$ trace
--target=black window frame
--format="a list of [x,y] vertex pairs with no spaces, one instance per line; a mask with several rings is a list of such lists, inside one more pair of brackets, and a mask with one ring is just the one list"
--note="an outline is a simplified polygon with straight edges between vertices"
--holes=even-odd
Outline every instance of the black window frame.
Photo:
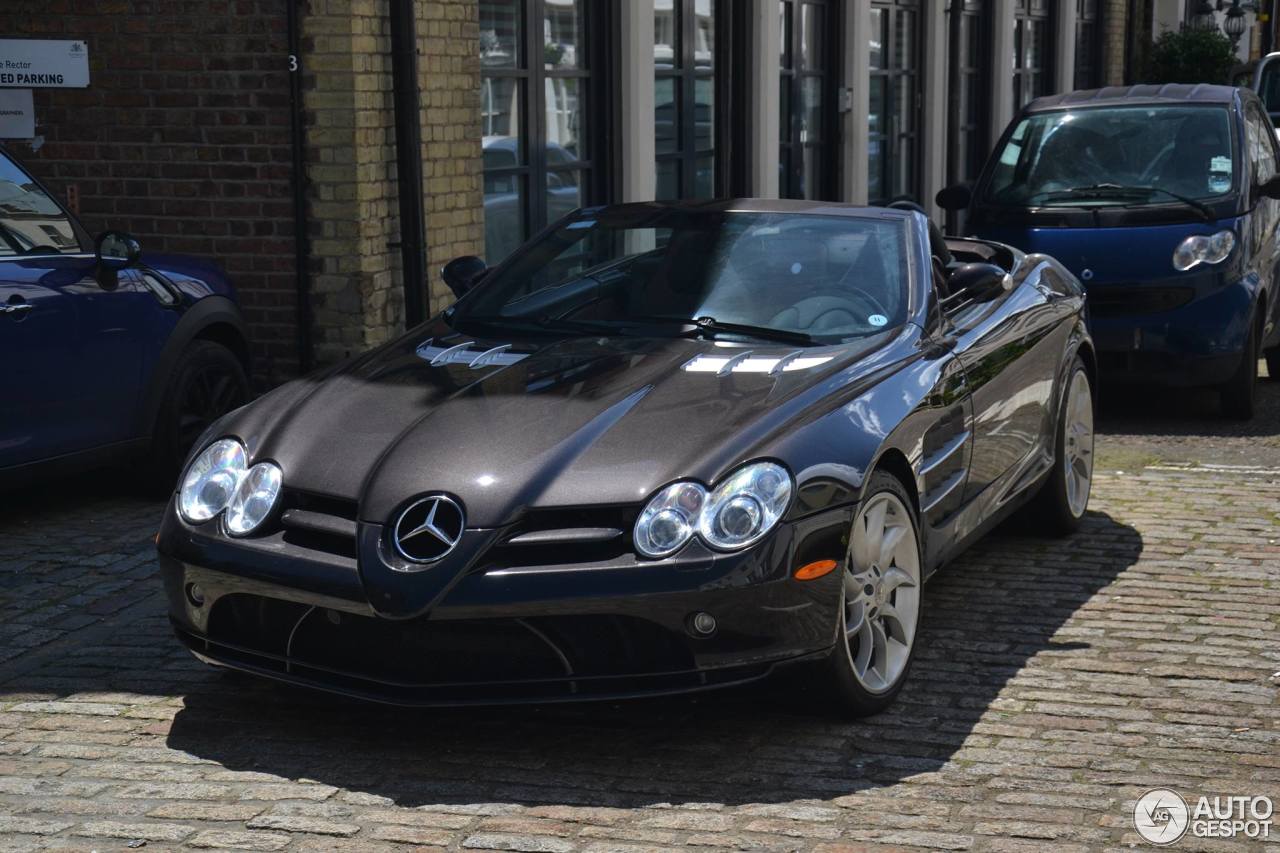
[[[780,54],[779,69],[779,197],[837,201],[840,193],[837,184],[840,136],[838,97],[840,46],[839,34],[842,30],[842,4],[831,0],[777,0],[781,21],[792,23],[788,32],[784,25],[780,36],[790,61]],[[800,64],[804,46],[803,6],[821,7],[825,23],[821,33],[822,64],[820,68],[806,69]],[[801,96],[805,79],[819,78],[821,134],[815,143],[802,138]],[[804,194],[804,159],[804,148],[818,148],[817,169],[819,191]]]
[[[714,198],[723,195],[724,177],[721,162],[720,130],[723,113],[720,79],[725,52],[720,16],[728,3],[717,0],[710,0],[713,25],[712,65],[708,68],[699,68],[695,62],[697,25],[696,0],[672,0],[674,16],[677,22],[676,33],[678,62],[670,68],[655,68],[655,89],[659,78],[675,80],[674,120],[676,127],[676,151],[655,153],[655,166],[663,162],[677,162],[678,198]],[[709,80],[712,93],[710,148],[699,148],[697,130],[697,86],[699,80]],[[711,196],[695,195],[698,159],[705,156],[712,157],[713,171]],[[657,188],[655,173],[655,198]]]
[[[520,17],[519,55],[514,67],[481,67],[481,85],[494,78],[515,79],[519,92],[518,143],[521,152],[516,165],[482,169],[482,188],[489,178],[512,177],[522,189],[523,243],[555,221],[548,214],[547,194],[550,176],[576,172],[581,207],[607,203],[612,192],[608,165],[613,159],[613,122],[616,85],[609,34],[613,27],[611,4],[577,0],[579,19],[577,67],[546,69],[542,24],[546,10],[546,0],[514,0]],[[547,79],[578,79],[580,112],[585,124],[577,130],[582,144],[576,160],[563,164],[551,164],[548,159],[546,86]]]
[[[1057,2],[1074,2],[1074,0],[1016,0],[1014,10],[1014,58],[1012,74],[1015,112],[1037,98],[1053,92],[1056,86],[1055,71],[1055,47],[1053,35]],[[1027,22],[1037,22],[1044,33],[1044,44],[1040,56],[1040,64],[1034,66],[1023,64],[1026,56],[1025,45]],[[1037,75],[1041,83],[1039,90],[1027,91],[1026,79]]]
[[[885,204],[904,197],[920,202],[923,175],[921,169],[924,115],[923,108],[923,61],[925,4],[937,0],[872,0],[871,9],[881,11],[886,23],[881,31],[890,35],[881,43],[882,67],[869,67],[869,79],[883,79],[884,104],[888,107],[881,114],[884,125],[879,133],[873,133],[868,128],[868,145],[881,144],[883,178],[887,176],[890,180],[881,182],[882,196],[870,196],[871,180],[868,174],[868,200],[870,204]],[[914,13],[916,22],[912,55],[916,60],[915,66],[898,68],[896,53],[897,46],[896,31],[898,25],[897,14],[900,10]],[[911,78],[912,111],[915,117],[914,130],[904,133],[892,123],[900,117],[896,106],[895,89],[896,81],[903,76]],[[904,149],[902,143],[905,138],[912,138],[912,180],[900,193],[892,177]],[[871,39],[872,32],[865,35]]]
[[1102,86],[1102,69],[1105,5],[1104,0],[1073,0],[1076,4],[1075,57],[1073,89],[1082,90],[1098,88]]

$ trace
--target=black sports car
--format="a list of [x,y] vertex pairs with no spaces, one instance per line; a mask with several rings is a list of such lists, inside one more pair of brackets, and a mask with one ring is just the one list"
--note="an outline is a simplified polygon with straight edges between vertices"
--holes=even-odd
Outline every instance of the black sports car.
[[491,270],[475,257],[456,260],[444,270],[458,303],[421,327],[334,370],[284,386],[217,422],[197,445],[157,538],[172,617],[179,638],[203,660],[284,680],[395,703],[456,704],[608,698],[699,690],[759,679],[783,664],[806,662],[848,712],[871,713],[888,705],[907,675],[920,616],[922,584],[931,573],[1018,507],[1057,532],[1073,530],[1086,509],[1092,475],[1094,359],[1081,287],[1057,261],[993,243],[943,238],[919,212],[804,202],[721,201],[631,204],[577,211]]

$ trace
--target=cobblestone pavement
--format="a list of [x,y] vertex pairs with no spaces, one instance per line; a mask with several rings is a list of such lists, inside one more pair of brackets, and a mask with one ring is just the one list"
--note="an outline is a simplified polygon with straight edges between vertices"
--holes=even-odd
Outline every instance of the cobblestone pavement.
[[[858,724],[833,720],[794,679],[692,699],[612,705],[455,712],[408,712],[355,703],[211,671],[177,648],[165,623],[151,541],[160,505],[94,491],[101,477],[59,487],[78,497],[14,499],[0,517],[0,849],[233,848],[259,850],[485,849],[600,853],[646,849],[850,851],[868,848],[982,850],[1127,849],[1140,841],[1129,820],[1135,798],[1156,785],[1193,795],[1280,794],[1280,471],[1162,467],[1101,475],[1085,529],[1066,542],[1047,542],[1006,528],[984,542],[930,584],[912,680],[891,712]],[[1242,843],[1187,840],[1178,849],[1241,849]],[[1127,453],[1123,438],[1109,437],[1112,452]]]

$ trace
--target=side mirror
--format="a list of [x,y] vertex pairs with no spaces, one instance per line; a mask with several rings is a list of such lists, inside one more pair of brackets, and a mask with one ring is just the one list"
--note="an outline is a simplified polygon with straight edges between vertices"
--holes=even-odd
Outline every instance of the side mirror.
[[95,255],[96,259],[95,276],[100,286],[105,290],[114,290],[118,285],[118,271],[138,265],[141,255],[140,245],[137,240],[124,232],[108,231],[98,235],[95,244]]
[[446,285],[451,289],[455,296],[460,298],[466,293],[471,290],[488,271],[488,267],[483,259],[473,256],[461,256],[447,263],[441,270],[441,276]]
[[972,190],[968,184],[957,184],[942,189],[935,195],[935,201],[940,208],[949,211],[958,211],[968,208],[972,201]]
[[1267,181],[1257,186],[1256,193],[1259,197],[1263,197],[1273,199],[1280,199],[1280,174]]
[[1007,292],[1011,284],[1011,280],[1004,269],[994,264],[977,262],[965,264],[953,270],[947,280],[949,294],[942,302],[944,307],[965,302],[987,302],[997,298]]

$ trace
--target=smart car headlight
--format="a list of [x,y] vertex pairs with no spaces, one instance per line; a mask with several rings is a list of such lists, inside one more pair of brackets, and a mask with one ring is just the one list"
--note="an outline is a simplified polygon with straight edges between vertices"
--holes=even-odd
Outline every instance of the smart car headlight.
[[225,520],[226,531],[235,536],[243,536],[253,531],[270,515],[280,491],[282,480],[281,468],[270,462],[261,462],[253,466],[245,473],[227,506]]
[[1224,230],[1211,235],[1193,235],[1183,240],[1173,252],[1173,266],[1179,271],[1186,271],[1201,263],[1210,264],[1222,263],[1229,256],[1235,245],[1235,236],[1231,230]]
[[639,553],[648,557],[659,558],[675,553],[696,535],[712,548],[725,551],[739,550],[759,541],[776,525],[788,505],[793,487],[790,474],[782,466],[769,462],[758,462],[746,466],[733,473],[709,494],[701,484],[688,481],[672,484],[659,491],[644,508],[635,525],[634,542]]
[[633,537],[636,548],[642,555],[655,558],[668,556],[683,547],[695,532],[706,497],[706,491],[700,484],[691,482],[678,482],[664,488],[651,499],[642,512],[636,524]]
[[183,519],[190,523],[201,523],[209,520],[225,509],[235,494],[245,473],[247,464],[245,448],[236,439],[224,438],[214,442],[198,455],[188,468],[183,479],[179,495],[178,508]]
[[719,485],[708,498],[699,517],[698,535],[711,547],[721,550],[736,550],[749,546],[764,537],[780,519],[790,500],[792,485],[790,474],[779,465],[769,462],[758,462],[740,469]]

